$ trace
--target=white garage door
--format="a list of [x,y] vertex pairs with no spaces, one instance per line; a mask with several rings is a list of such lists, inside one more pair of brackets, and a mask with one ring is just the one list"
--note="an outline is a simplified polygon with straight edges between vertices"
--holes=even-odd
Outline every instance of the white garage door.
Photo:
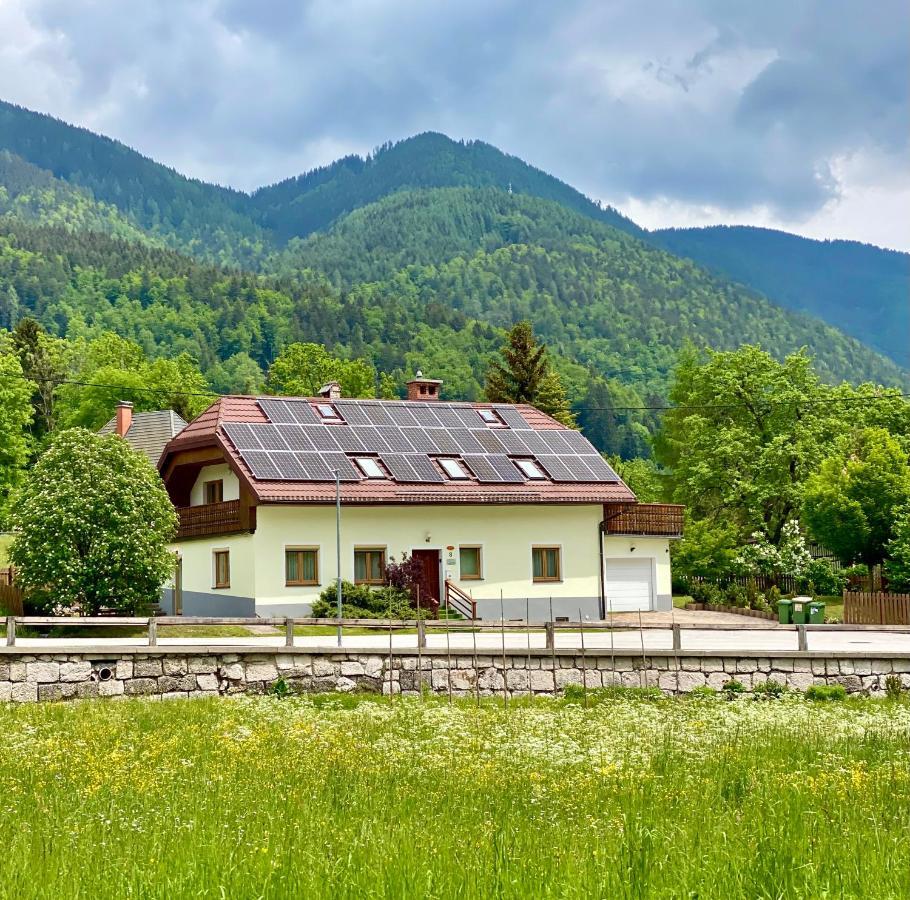
[[652,565],[650,559],[607,559],[605,585],[607,611],[619,612],[624,611],[647,610],[652,609]]

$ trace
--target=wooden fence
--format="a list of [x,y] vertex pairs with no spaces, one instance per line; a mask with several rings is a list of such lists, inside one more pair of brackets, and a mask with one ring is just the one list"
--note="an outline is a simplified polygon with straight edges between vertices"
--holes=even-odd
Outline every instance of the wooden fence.
[[879,592],[855,592],[845,591],[843,595],[845,624],[896,625],[910,625],[910,594],[899,594]]

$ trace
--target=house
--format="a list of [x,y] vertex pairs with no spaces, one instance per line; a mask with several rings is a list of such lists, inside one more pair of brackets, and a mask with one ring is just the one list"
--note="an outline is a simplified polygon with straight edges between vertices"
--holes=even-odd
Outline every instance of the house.
[[100,429],[98,433],[104,435],[115,434],[125,439],[132,448],[143,453],[149,458],[153,465],[157,465],[165,446],[188,424],[181,416],[171,409],[165,410],[134,413],[132,403],[121,401],[117,407],[115,416]]
[[316,398],[225,397],[218,400],[167,444],[158,466],[181,521],[175,547],[179,554],[182,613],[197,615],[246,616],[305,616],[318,595],[336,579],[336,472],[340,515],[341,575],[348,581],[381,586],[387,561],[411,553],[424,565],[425,592],[468,614],[491,617],[547,619],[552,616],[600,618],[612,611],[671,608],[669,540],[681,536],[682,507],[640,503],[581,433],[567,428],[529,405],[445,402],[439,396],[441,382],[417,374],[404,401],[342,399],[337,383],[326,385]]

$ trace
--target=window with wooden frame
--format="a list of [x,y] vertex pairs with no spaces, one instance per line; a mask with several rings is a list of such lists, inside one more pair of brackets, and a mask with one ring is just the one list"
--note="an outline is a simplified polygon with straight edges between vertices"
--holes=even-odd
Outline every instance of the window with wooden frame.
[[214,588],[218,589],[230,587],[230,559],[229,550],[213,550],[213,576]]
[[460,580],[481,580],[483,576],[482,573],[482,554],[481,547],[476,545],[465,545],[459,547],[459,558]]
[[285,562],[286,586],[313,586],[319,584],[318,556],[318,548],[311,547],[285,548]]
[[534,546],[532,550],[533,582],[556,582],[561,580],[561,551],[560,547],[544,546]]
[[354,551],[354,580],[356,584],[381,585],[385,584],[386,553],[385,548],[361,548]]
[[203,485],[204,497],[204,503],[207,504],[219,503],[223,502],[223,479],[205,481]]

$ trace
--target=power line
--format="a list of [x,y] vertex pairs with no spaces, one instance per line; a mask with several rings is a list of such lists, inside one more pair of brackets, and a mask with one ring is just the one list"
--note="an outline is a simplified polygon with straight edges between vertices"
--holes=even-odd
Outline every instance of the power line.
[[[93,382],[62,378],[49,378],[41,381],[57,386],[64,385],[99,388],[128,393],[145,393],[185,397],[223,398],[234,395],[210,391],[183,391],[176,389],[141,387]],[[573,407],[574,412],[610,412],[663,411],[676,410],[687,411],[749,408],[750,404],[741,402],[725,404],[693,404],[665,405]],[[799,405],[810,406],[893,401],[910,398],[910,392],[884,395],[880,394],[857,397],[804,398],[791,400],[771,400],[761,403],[762,410],[770,407]],[[25,375],[1,373],[0,378],[17,379],[39,383]]]

